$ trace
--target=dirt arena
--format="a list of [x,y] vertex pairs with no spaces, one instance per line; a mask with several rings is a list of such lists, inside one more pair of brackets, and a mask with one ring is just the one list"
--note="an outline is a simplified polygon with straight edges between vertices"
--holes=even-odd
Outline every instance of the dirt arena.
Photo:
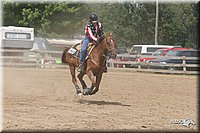
[[[145,73],[130,71],[123,71],[109,70],[109,72],[103,75],[102,81],[100,85],[100,90],[95,95],[79,97],[75,95],[75,90],[69,73],[69,69],[36,69],[5,68],[2,70],[4,86],[3,87],[3,128],[5,131],[12,130],[16,131],[25,130],[61,130],[72,131],[76,130],[80,131],[84,130],[89,131],[97,131],[130,130],[135,131],[160,130],[187,130],[191,131],[198,130],[198,117],[197,113],[198,109],[197,99],[198,81],[198,77],[194,75],[173,75],[161,74]],[[186,119],[191,119],[197,124],[186,127],[181,124],[173,124],[174,121]],[[89,83],[87,77],[84,79]]]

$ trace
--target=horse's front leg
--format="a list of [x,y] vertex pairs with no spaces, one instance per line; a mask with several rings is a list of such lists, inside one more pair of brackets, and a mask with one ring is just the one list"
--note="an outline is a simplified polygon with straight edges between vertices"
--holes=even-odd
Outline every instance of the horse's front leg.
[[101,70],[96,76],[96,85],[90,94],[91,95],[95,94],[99,89],[99,87],[102,77],[103,72]]
[[87,71],[87,74],[91,82],[91,87],[89,88],[91,91],[95,88],[93,87],[96,87],[96,78],[93,73],[92,70],[88,70],[90,71]]
[[90,88],[87,88],[83,90],[83,95],[90,95],[90,94],[92,91],[96,86],[96,78],[93,73],[92,70],[88,70],[87,73],[86,73],[89,78],[91,82],[92,83]]

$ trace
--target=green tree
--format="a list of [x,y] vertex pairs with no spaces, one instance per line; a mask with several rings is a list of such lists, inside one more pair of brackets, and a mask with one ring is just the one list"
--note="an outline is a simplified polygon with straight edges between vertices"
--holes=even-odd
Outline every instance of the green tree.
[[[114,31],[119,43],[125,46],[131,46],[134,44],[154,44],[155,30],[155,3],[151,3],[139,4],[139,7],[135,4],[129,3],[122,3],[124,4],[119,4],[99,6],[97,9],[102,18],[107,21],[104,21],[105,26],[110,30]],[[159,16],[158,43],[161,44],[176,45],[180,45],[184,47],[194,47],[196,39],[196,34],[197,12],[194,4],[184,3],[180,3],[176,4],[159,4]]]
[[4,6],[4,10],[3,14],[4,18],[4,22],[3,22],[5,26],[7,25],[24,26],[31,27],[35,28],[36,33],[43,36],[51,36],[64,37],[69,36],[73,37],[77,32],[81,32],[83,28],[85,17],[84,19],[85,14],[88,14],[88,10],[85,10],[85,5],[81,4],[56,3],[49,3],[45,4],[41,3],[22,3],[24,4],[18,3],[5,3]]
[[163,43],[175,45],[180,45],[184,47],[194,47],[195,43],[195,36],[196,38],[195,31],[197,22],[195,6],[194,4],[169,4],[171,5],[165,4],[161,4],[159,9],[159,43]]
[[[84,34],[84,27],[87,22],[88,16],[91,12],[97,13],[104,27],[105,33],[109,31],[113,32],[117,42],[118,46],[125,46],[130,47],[135,44],[154,44],[155,30],[155,14],[156,8],[155,3],[141,3],[137,4],[129,2],[119,3],[89,4],[77,3],[58,2],[50,3],[12,3],[8,2],[3,4],[3,9],[4,25],[25,26],[31,27],[35,28],[37,35],[51,37],[72,37],[76,35]],[[196,41],[197,18],[197,14],[196,5],[191,3],[184,3],[168,4],[160,3],[159,6],[158,39],[158,44],[179,45],[186,47],[195,47]]]
[[[129,3],[125,3],[121,4],[119,3],[117,4],[100,6],[97,10],[99,10],[99,15],[103,18],[106,29],[109,30],[113,31],[116,36],[117,40],[117,42],[121,45],[130,47],[134,44],[149,44],[154,42],[154,31],[155,15],[154,6],[156,5],[150,4],[141,4],[138,6],[135,4]],[[104,9],[100,10],[99,9],[103,8]]]

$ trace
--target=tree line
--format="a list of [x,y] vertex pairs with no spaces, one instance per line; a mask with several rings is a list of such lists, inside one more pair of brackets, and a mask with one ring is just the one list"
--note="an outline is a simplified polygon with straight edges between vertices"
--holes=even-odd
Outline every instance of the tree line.
[[[134,3],[130,2],[118,3],[104,3],[102,4],[79,3],[55,2],[47,3],[42,2],[38,3],[27,3],[7,2],[3,2],[3,26],[17,26],[34,27],[36,36],[48,37],[57,38],[72,38],[76,36],[84,35],[84,29],[87,22],[89,14],[93,12],[97,14],[104,27],[105,32],[113,32],[117,42],[118,46],[129,47],[135,44],[154,44],[155,37],[156,3]],[[158,44],[175,45],[180,45],[184,47],[197,48],[197,4],[193,3],[159,3],[158,34]]]

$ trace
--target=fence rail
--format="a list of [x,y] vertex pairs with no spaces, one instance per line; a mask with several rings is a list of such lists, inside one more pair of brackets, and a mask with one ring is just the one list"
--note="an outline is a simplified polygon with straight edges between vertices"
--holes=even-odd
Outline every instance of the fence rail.
[[[66,68],[69,66],[61,63],[61,59],[62,51],[44,51],[32,50],[34,51],[26,50],[16,50],[0,49],[1,54],[0,59],[2,59],[2,65],[6,67],[24,67],[45,68]],[[117,55],[117,59],[110,59],[107,61],[107,65],[111,68],[115,68],[119,66],[120,64],[123,68],[130,69],[132,68],[126,68],[126,65],[132,66],[136,67],[131,69],[137,69],[137,71],[152,71],[156,72],[157,71],[162,71],[160,70],[152,70],[146,67],[150,64],[147,62],[142,62],[141,63],[140,58],[147,58],[145,57],[151,58],[155,58],[155,56],[145,55],[119,55],[121,54]],[[199,64],[186,64],[187,59],[188,60],[200,60],[196,57],[173,57],[173,59],[181,59],[183,63],[179,64],[165,64],[151,63],[152,66],[160,66],[177,67],[182,68],[182,71],[171,70],[167,70],[167,72],[174,73],[195,73],[199,74],[198,70],[197,72],[191,72],[187,71],[187,68],[190,67],[199,68]],[[11,55],[7,53],[22,53],[19,55]],[[160,59],[167,58],[162,56],[158,57],[156,55],[156,58]],[[57,57],[52,57],[51,54],[57,54]],[[131,60],[123,61],[123,59],[132,59],[132,62]],[[137,57],[138,61],[134,61]],[[146,68],[148,69],[143,69]]]
[[[141,67],[147,68],[149,65],[154,66],[158,66],[162,67],[166,66],[170,68],[175,68],[173,67],[182,68],[180,67],[184,68],[181,70],[186,71],[188,67],[197,68],[199,68],[200,67],[199,64],[187,64],[186,62],[189,60],[195,61],[199,61],[199,57],[184,57],[186,56],[180,57],[176,57],[160,56],[144,55],[126,55],[121,54],[117,55],[118,60],[111,60],[107,62],[111,64],[111,66],[114,66],[114,64],[122,64],[124,68],[126,64],[127,65],[133,65],[137,67],[139,69],[143,68]],[[165,59],[173,59],[173,60],[177,59],[182,60],[182,63],[177,64],[171,63],[164,64],[156,63],[149,63],[148,61],[146,62],[141,62],[141,58],[148,58]],[[127,60],[131,59],[135,61],[128,61],[123,59],[129,59]],[[137,58],[137,62],[136,60]]]

